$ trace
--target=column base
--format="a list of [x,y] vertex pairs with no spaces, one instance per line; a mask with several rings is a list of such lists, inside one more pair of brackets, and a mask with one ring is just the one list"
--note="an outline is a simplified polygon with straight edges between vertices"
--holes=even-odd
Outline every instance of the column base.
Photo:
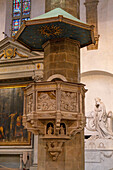
[[31,169],[29,170],[37,170],[38,166],[39,165],[35,164],[29,168]]

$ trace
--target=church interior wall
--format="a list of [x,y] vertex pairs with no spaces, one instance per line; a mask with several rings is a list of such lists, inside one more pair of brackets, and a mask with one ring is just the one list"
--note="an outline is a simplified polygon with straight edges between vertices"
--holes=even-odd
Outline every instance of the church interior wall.
[[[113,111],[112,99],[113,97],[113,55],[113,51],[112,53],[113,47],[113,18],[113,11],[113,0],[99,0],[98,7],[98,34],[100,35],[99,39],[98,48],[97,50],[89,50],[88,51],[86,47],[82,49],[81,50],[81,82],[85,84],[86,84],[86,89],[88,89],[87,93],[86,94],[86,100],[85,109],[86,117],[94,108],[94,99],[97,97],[101,98],[101,99],[105,104],[107,112],[112,111]],[[6,36],[1,32],[5,32],[10,37],[11,33],[12,1],[11,0],[7,0],[7,4],[5,0],[0,0],[0,40],[2,40]],[[31,18],[35,17],[44,13],[45,13],[45,0],[31,0]],[[105,162],[106,163],[102,163],[102,161],[98,162],[93,162],[89,160],[86,165],[86,170],[96,170],[101,170],[103,165],[106,168],[112,168],[111,164],[112,160],[112,155],[109,160],[106,157]],[[80,0],[80,18],[81,20],[86,22],[86,8],[84,4],[86,0]],[[37,164],[37,155],[35,151],[34,153],[34,159],[33,157],[34,164]],[[95,132],[90,132],[86,130],[85,131],[85,135],[92,135],[97,133]],[[35,137],[34,146],[36,152],[37,148],[36,144],[37,138],[37,137]],[[96,160],[100,154],[101,150],[98,152],[96,152],[97,158],[96,156]],[[90,154],[93,158],[93,154],[91,151]],[[112,151],[110,151],[111,152],[106,154],[109,156]],[[19,155],[21,153],[21,149],[20,152],[18,150]],[[90,151],[92,150],[88,150],[88,152]],[[109,167],[106,165],[110,165]],[[7,149],[6,147],[5,152]],[[89,155],[88,160],[90,157]],[[87,159],[87,154],[86,157]]]
[[[98,19],[98,34],[100,35],[98,45],[98,49],[94,50],[89,50],[88,51],[86,47],[82,49],[81,50],[81,82],[85,84],[86,84],[86,89],[88,89],[85,99],[85,111],[86,119],[87,121],[89,114],[91,117],[91,113],[92,111],[94,115],[95,99],[95,98],[99,97],[104,104],[106,109],[106,114],[107,114],[111,111],[112,114],[113,112],[113,104],[112,106],[113,100],[112,102],[113,96],[113,66],[112,68],[113,62],[113,30],[112,31],[113,23],[113,19],[112,21],[113,15],[112,11],[113,9],[113,1],[111,0],[99,0],[98,7],[97,5]],[[90,138],[85,140],[88,145],[88,147],[85,143],[85,169],[88,170],[109,170],[113,169],[112,163],[113,155],[112,139],[107,140],[107,144],[105,147],[106,139],[104,138],[97,139],[94,137],[99,134],[98,130],[96,131],[89,131],[86,127],[85,130],[85,136],[90,137],[88,136],[93,136]],[[84,4],[86,0],[81,0],[81,4],[80,8],[81,14],[80,20],[86,21],[86,8]],[[108,144],[108,140],[111,146],[110,149],[108,145]],[[109,121],[107,118],[108,124],[108,130],[109,128]],[[111,124],[110,130],[112,131],[112,126]],[[103,124],[101,128],[105,127],[103,126]],[[112,123],[112,118],[111,121]],[[86,126],[88,125],[87,123]]]
[[6,0],[6,13],[5,26],[5,32],[9,38],[11,36],[11,32],[12,20],[12,0]]
[[[112,53],[113,41],[112,37],[113,33],[112,27],[113,25],[112,16],[112,11],[113,1],[111,0],[99,0],[98,7],[98,32],[100,36],[99,38],[98,49],[96,50],[89,50],[88,51],[86,47],[82,49],[81,50],[81,82],[85,83],[88,90],[86,94],[86,99],[85,112],[86,114],[93,110],[94,106],[94,99],[97,97],[101,98],[102,100],[105,104],[108,111],[113,110],[112,102],[113,94],[113,70],[112,63],[113,65]],[[81,0],[81,20],[86,21],[86,17],[85,12],[86,8],[84,4],[86,0]]]
[[[100,35],[99,39],[98,50],[87,50],[87,48],[86,47],[82,49],[81,50],[81,73],[93,70],[98,70],[105,71],[111,73],[113,73],[113,69],[112,65],[113,59],[112,61],[112,56],[113,38],[112,40],[113,31],[112,29],[113,25],[112,16],[113,18],[112,11],[113,1],[111,0],[99,0],[98,7],[98,34]],[[81,20],[86,21],[86,17],[85,12],[86,8],[84,4],[85,0],[81,0]]]
[[45,0],[32,0],[31,3],[31,16],[29,17],[33,18],[36,17],[45,13]]
[[113,97],[113,91],[112,93],[113,87],[113,75],[111,74],[109,74],[105,72],[100,71],[96,71],[91,73],[89,71],[89,75],[83,75],[81,80],[83,83],[87,82],[86,86],[86,90],[87,88],[88,90],[86,94],[86,112],[87,112],[91,111],[94,105],[94,100],[96,97],[100,97],[103,102],[104,102],[106,106],[106,110],[113,110],[113,106],[111,101],[113,100],[111,100]]
[[[85,107],[85,111],[86,117],[90,115],[92,111],[94,111],[95,102],[95,98],[99,97],[104,103],[106,107],[106,111],[107,113],[111,111],[113,111],[112,99],[113,97],[113,75],[105,72],[100,71],[96,71],[94,72],[88,72],[83,74],[82,77],[81,81],[85,84],[86,84],[86,89],[88,89],[87,93],[86,94]],[[89,130],[85,129],[85,135],[94,135],[98,133],[91,131],[87,131]]]
[[6,0],[0,0],[0,39],[1,41],[4,37],[4,34],[1,32],[5,32],[5,26],[6,12]]

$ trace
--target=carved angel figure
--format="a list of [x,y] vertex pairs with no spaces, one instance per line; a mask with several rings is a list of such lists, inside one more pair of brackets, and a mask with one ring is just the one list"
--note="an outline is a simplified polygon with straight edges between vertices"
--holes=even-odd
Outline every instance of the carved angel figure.
[[101,138],[108,138],[106,139],[112,138],[113,140],[113,132],[109,129],[108,124],[108,120],[107,122],[108,117],[104,103],[102,102],[100,98],[96,98],[95,101],[95,105],[94,110],[95,111],[91,112],[91,116],[89,120],[88,125],[86,128],[91,131],[97,131],[98,133],[98,137]]

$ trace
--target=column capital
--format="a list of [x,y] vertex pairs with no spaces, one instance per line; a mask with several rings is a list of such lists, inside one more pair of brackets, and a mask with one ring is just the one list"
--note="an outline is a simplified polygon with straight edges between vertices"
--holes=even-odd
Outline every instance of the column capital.
[[93,4],[94,6],[94,4],[97,5],[98,5],[99,1],[100,0],[86,0],[84,4],[85,6],[92,5]]

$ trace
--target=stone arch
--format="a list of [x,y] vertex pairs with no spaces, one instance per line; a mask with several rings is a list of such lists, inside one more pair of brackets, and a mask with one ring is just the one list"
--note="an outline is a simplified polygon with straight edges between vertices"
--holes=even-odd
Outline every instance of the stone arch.
[[52,81],[54,79],[61,79],[63,81],[67,82],[67,80],[63,75],[59,74],[55,74],[51,76],[46,80],[48,81]]

